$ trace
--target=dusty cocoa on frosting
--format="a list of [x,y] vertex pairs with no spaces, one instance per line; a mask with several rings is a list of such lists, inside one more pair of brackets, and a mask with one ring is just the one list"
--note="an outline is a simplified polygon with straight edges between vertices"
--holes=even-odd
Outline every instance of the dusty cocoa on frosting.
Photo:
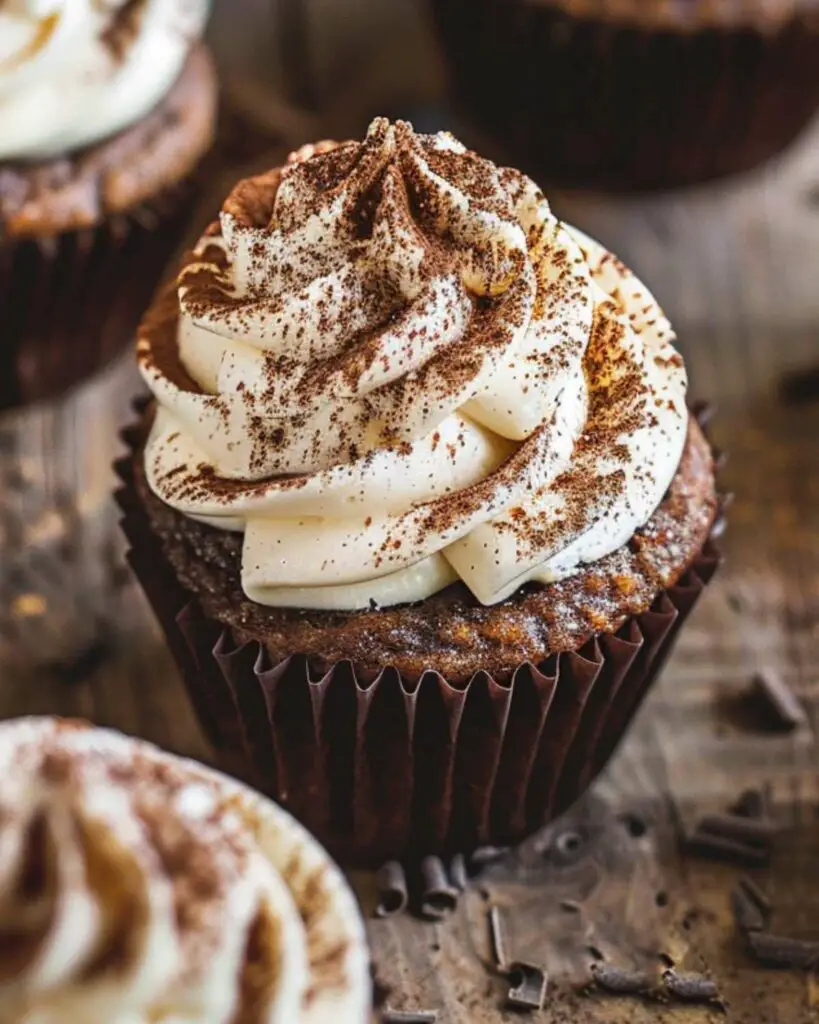
[[107,140],[75,154],[42,163],[11,163],[0,166],[0,240],[4,234],[16,237],[40,236],[97,225],[109,215],[122,212],[156,196],[188,175],[213,141],[217,83],[210,58],[203,47],[193,49],[179,79],[164,100],[144,120]]
[[538,187],[520,172],[483,160],[445,133],[417,136],[409,123],[375,120],[362,143],[323,144],[294,153],[288,166],[240,183],[143,324],[139,348],[141,367],[160,407],[146,450],[147,478],[158,495],[181,511],[226,529],[244,528],[243,585],[248,596],[266,605],[348,608],[422,600],[460,576],[484,604],[500,601],[525,582],[557,580],[621,546],[655,509],[678,464],[685,436],[685,375],[670,326],[647,289],[601,246],[555,219]]

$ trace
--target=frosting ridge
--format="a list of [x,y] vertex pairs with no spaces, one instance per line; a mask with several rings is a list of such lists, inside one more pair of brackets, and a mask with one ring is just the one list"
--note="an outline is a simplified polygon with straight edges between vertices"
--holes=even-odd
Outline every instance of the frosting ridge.
[[364,140],[297,157],[285,167],[239,184],[140,334],[139,365],[159,404],[146,452],[146,478],[156,494],[182,512],[220,527],[245,531],[241,583],[250,598],[269,605],[347,609],[423,599],[459,577],[485,605],[502,600],[525,582],[556,580],[620,547],[649,519],[676,471],[686,435],[685,374],[669,325],[647,288],[601,246],[557,220],[536,184],[519,172],[497,166],[467,150],[448,133],[417,135],[409,124],[376,119]]

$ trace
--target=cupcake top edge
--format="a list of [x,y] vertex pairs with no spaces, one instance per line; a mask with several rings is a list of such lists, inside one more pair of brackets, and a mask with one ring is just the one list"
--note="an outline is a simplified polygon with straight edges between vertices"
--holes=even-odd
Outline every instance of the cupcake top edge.
[[6,940],[0,946],[0,1019],[35,1019],[54,1024],[82,1019],[131,1024],[166,1021],[170,1024],[270,1024],[324,1021],[330,1004],[339,1023],[364,1024],[369,1004],[368,962],[362,924],[345,882],[319,845],[285,812],[220,774],[114,732],[54,719],[22,719],[0,725],[0,824],[0,932]]
[[46,0],[12,0],[0,6],[0,161],[44,161],[70,154],[126,129],[144,117],[160,102],[178,79],[191,48],[202,35],[211,0]]
[[526,582],[552,583],[622,547],[650,519],[676,473],[687,434],[686,375],[669,322],[645,285],[601,245],[555,218],[541,189],[520,171],[498,166],[463,147],[451,134],[418,135],[409,123],[378,118],[362,142],[325,143],[296,152],[285,166],[238,184],[172,284],[143,321],[138,346],[139,366],[159,405],[145,452],[146,479],[156,495],[176,509],[216,527],[243,532],[242,586],[249,599],[271,606],[345,609],[420,601],[460,578],[486,606],[504,600]]

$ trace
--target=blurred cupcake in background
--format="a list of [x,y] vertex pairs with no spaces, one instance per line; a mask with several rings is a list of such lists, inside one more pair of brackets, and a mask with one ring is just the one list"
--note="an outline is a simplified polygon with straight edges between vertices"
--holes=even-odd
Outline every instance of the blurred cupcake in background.
[[217,85],[208,55],[198,41],[208,13],[209,0],[12,0],[0,6],[0,410],[56,395],[94,371],[120,349],[129,336],[179,238],[192,198],[191,178],[213,140]]
[[819,105],[819,10],[811,0],[431,0],[457,97],[466,115],[508,149],[509,157],[553,184],[621,190],[685,186],[753,168],[789,145],[806,125]]
[[273,1024],[364,1024],[369,1018],[371,984],[363,924],[345,880],[313,838],[281,809],[244,787],[196,763],[175,757],[146,743],[77,722],[31,718],[0,724],[0,937],[0,1020],[69,1024],[80,1021],[110,1024],[228,1024],[242,1021]]

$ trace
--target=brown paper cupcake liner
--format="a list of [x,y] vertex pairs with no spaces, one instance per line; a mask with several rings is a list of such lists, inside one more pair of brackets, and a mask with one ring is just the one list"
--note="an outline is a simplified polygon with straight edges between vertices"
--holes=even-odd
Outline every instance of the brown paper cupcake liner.
[[99,226],[37,239],[0,238],[0,411],[59,395],[107,364],[132,341],[134,329],[185,230],[198,189],[198,182],[190,179],[173,186],[152,201],[113,216]]
[[124,435],[133,452],[116,467],[123,485],[117,495],[130,548],[129,561],[164,631],[202,723],[224,767],[276,798],[309,828],[343,862],[372,866],[391,858],[450,852],[521,838],[569,806],[603,768],[666,659],[679,630],[718,566],[719,552],[710,539],[679,583],[660,593],[649,610],[626,621],[616,634],[599,635],[576,652],[559,654],[538,665],[521,663],[506,682],[480,671],[465,685],[454,686],[434,670],[410,679],[389,666],[376,674],[362,673],[345,660],[318,674],[299,653],[274,665],[258,642],[237,643],[229,629],[206,616],[192,595],[179,584],[134,490],[132,458],[139,443],[138,430]]
[[548,4],[501,0],[431,0],[457,98],[467,115],[508,149],[509,159],[551,184],[621,190],[661,188],[688,185],[753,168],[788,146],[798,135],[819,107],[819,77],[814,73],[819,56],[819,21],[814,14],[798,14],[778,29],[700,27],[676,31],[610,20],[573,17]]

